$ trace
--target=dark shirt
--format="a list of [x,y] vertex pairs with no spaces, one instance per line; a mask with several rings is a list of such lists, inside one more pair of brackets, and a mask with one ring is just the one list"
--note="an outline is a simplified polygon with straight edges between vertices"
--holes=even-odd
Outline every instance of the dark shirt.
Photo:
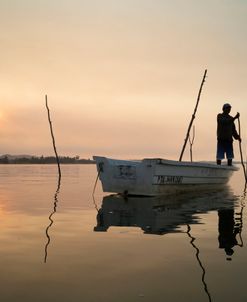
[[217,115],[217,139],[223,141],[231,141],[233,140],[232,137],[236,138],[234,139],[239,139],[239,136],[236,130],[234,122],[234,118],[228,114],[225,113],[221,113]]

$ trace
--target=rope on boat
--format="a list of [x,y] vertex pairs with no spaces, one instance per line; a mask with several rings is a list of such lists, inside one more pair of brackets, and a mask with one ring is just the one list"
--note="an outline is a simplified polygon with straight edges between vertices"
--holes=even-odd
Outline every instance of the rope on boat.
[[96,210],[98,211],[98,209],[94,196],[98,181],[99,177],[100,177],[100,173],[103,172],[103,163],[99,163],[98,173],[96,179],[93,189],[92,196]]
[[96,188],[99,177],[100,173],[100,169],[98,172],[94,186],[92,194],[93,197],[96,189]]
[[240,119],[238,116],[238,127],[240,140],[239,141],[239,147],[241,162],[243,169],[245,180],[245,188],[247,183],[247,178],[246,169],[244,164],[242,151],[241,138],[241,130]]

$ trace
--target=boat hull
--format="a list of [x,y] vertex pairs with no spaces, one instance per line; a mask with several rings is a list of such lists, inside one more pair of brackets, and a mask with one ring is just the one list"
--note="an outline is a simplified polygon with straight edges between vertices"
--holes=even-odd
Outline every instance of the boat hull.
[[226,184],[234,171],[238,170],[238,168],[231,166],[219,166],[215,164],[183,162],[160,159],[144,159],[140,161],[116,160],[98,156],[94,156],[97,166],[97,168],[104,192],[109,192],[133,195],[137,195],[154,196],[190,190],[201,190],[202,188],[213,187]]

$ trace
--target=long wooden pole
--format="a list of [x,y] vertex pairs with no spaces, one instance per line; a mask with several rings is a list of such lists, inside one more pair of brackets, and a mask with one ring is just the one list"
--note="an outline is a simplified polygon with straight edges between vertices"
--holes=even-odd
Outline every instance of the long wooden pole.
[[48,115],[48,119],[50,127],[50,129],[53,145],[54,150],[55,154],[58,167],[59,179],[61,178],[61,172],[59,159],[56,148],[54,135],[53,133],[52,124],[50,116],[50,111],[48,106],[48,102],[47,95],[45,95],[46,106]]
[[179,159],[179,161],[182,161],[183,156],[186,146],[189,136],[192,125],[195,118],[195,116],[198,106],[200,99],[200,97],[203,85],[204,84],[207,72],[207,70],[205,70],[204,74],[200,87],[195,108],[194,107],[194,111],[192,115],[192,116],[187,132],[184,143]]
[[245,180],[246,185],[247,183],[247,176],[245,167],[243,159],[242,149],[241,140],[241,130],[240,119],[238,116],[238,127],[240,140],[239,141],[239,147],[241,162],[243,169]]
[[195,137],[195,127],[193,124],[193,136],[191,140],[190,135],[189,136],[190,150],[190,159],[192,163],[193,161],[193,154],[192,150]]

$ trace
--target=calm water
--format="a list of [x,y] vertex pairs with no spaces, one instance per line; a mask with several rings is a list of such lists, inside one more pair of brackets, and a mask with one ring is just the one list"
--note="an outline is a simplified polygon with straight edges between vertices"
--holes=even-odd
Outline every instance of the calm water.
[[94,201],[91,195],[96,177],[96,169],[94,165],[62,165],[62,179],[59,192],[57,192],[57,167],[52,165],[1,165],[0,170],[0,262],[1,266],[0,281],[0,301],[6,302],[11,301],[83,301],[87,302],[156,301],[180,302],[185,301],[247,301],[246,281],[247,271],[247,211],[243,194],[244,184],[241,170],[234,175],[228,187],[214,191],[210,191],[163,198],[131,198],[127,200],[101,193],[100,182],[97,187]]

